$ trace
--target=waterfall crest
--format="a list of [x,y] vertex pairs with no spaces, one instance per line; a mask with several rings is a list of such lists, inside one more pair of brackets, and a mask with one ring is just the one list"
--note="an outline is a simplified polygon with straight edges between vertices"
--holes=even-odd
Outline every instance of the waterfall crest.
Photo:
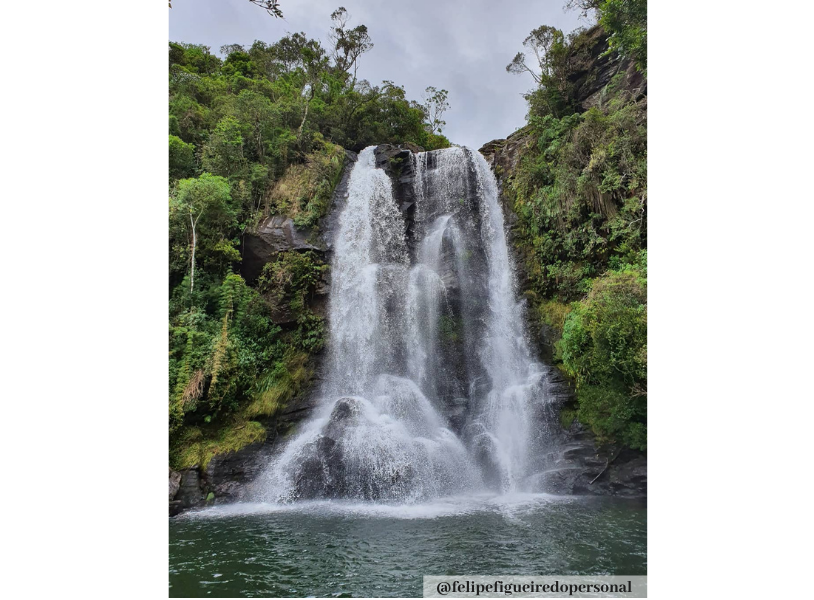
[[340,216],[332,269],[328,374],[315,415],[286,445],[255,484],[257,499],[275,502],[317,498],[344,498],[409,502],[488,489],[505,492],[523,489],[523,479],[531,474],[533,458],[546,444],[545,430],[534,418],[546,401],[543,369],[533,360],[524,332],[522,309],[515,296],[514,279],[495,178],[481,155],[466,148],[453,148],[412,155],[415,199],[414,225],[408,236],[405,219],[394,197],[390,176],[376,166],[375,146],[362,150],[350,176],[348,201]]

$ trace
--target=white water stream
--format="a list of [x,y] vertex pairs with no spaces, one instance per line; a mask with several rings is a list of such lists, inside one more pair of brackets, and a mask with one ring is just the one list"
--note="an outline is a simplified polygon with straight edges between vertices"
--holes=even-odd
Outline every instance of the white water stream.
[[546,444],[544,426],[534,417],[546,401],[543,371],[532,358],[525,336],[521,306],[515,296],[513,274],[495,178],[481,154],[459,147],[413,155],[415,205],[413,240],[407,239],[405,218],[397,205],[389,176],[375,165],[374,146],[362,150],[350,176],[348,201],[341,214],[333,258],[329,321],[329,372],[316,413],[287,443],[255,484],[255,499],[268,502],[335,499],[370,500],[415,503],[451,495],[476,494],[488,488],[504,494],[524,491],[524,479],[532,474],[534,458]]

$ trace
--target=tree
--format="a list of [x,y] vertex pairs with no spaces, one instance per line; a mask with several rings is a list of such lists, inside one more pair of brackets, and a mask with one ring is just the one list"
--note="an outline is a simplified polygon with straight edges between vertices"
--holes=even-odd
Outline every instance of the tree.
[[194,292],[194,281],[196,262],[196,254],[199,244],[199,222],[201,222],[201,236],[205,242],[206,250],[222,253],[231,259],[236,251],[225,238],[231,228],[236,225],[237,211],[233,204],[229,182],[224,178],[204,172],[200,177],[193,179],[186,179],[179,181],[175,196],[171,200],[171,220],[179,224],[184,221],[188,221],[190,238],[190,293]]
[[174,135],[169,135],[169,171],[170,179],[178,179],[191,176],[194,171],[195,164],[194,149],[194,145],[186,143],[178,137]]
[[431,134],[441,133],[441,127],[447,124],[441,118],[445,112],[449,109],[449,104],[447,101],[448,91],[443,89],[439,90],[432,86],[426,88],[422,107],[426,115],[427,121],[427,128]]
[[535,29],[524,39],[523,46],[532,51],[538,63],[536,68],[539,69],[539,75],[526,61],[526,53],[518,52],[506,68],[507,72],[518,74],[525,72],[530,73],[537,84],[544,84],[544,79],[553,75],[554,54],[556,50],[564,47],[564,36],[562,31],[553,27],[544,25]]
[[550,26],[542,26],[533,30],[522,43],[535,57],[536,64],[528,64],[526,52],[519,52],[505,69],[514,75],[528,72],[539,87],[525,95],[534,113],[537,106],[546,114],[559,115],[567,114],[570,110],[568,101],[570,85],[567,75],[568,71],[567,65],[568,45],[562,31]]
[[351,16],[344,7],[340,7],[331,14],[333,24],[330,34],[330,38],[333,45],[332,57],[336,68],[350,75],[351,68],[353,72],[353,78],[350,88],[354,87],[357,77],[358,59],[362,54],[371,50],[374,46],[365,25],[360,25],[352,29],[348,29],[347,24]]
[[227,116],[219,121],[208,142],[204,147],[202,160],[203,168],[209,172],[228,177],[234,175],[243,168],[245,161],[243,150],[243,136],[240,122],[232,116]]
[[309,40],[300,49],[301,58],[303,69],[305,73],[305,82],[302,89],[301,96],[305,98],[305,105],[302,119],[297,132],[297,141],[301,140],[311,101],[313,100],[320,82],[321,75],[327,66],[327,60],[324,50],[317,40]]
[[599,22],[609,34],[609,47],[623,55],[633,59],[638,69],[646,73],[647,65],[647,0],[604,0],[599,8]]
[[231,54],[235,52],[246,52],[243,46],[239,44],[228,44],[220,47],[220,53],[227,57]]
[[234,114],[246,128],[248,137],[252,143],[250,147],[254,154],[255,159],[262,162],[265,155],[265,142],[272,134],[269,124],[273,122],[274,106],[268,98],[256,92],[249,90],[242,90],[234,102]]

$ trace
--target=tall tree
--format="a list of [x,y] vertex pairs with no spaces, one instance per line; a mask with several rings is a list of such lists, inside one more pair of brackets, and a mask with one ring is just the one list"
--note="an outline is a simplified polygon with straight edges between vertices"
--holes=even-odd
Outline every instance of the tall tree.
[[551,77],[553,73],[553,49],[563,47],[564,36],[562,31],[553,27],[544,25],[533,30],[523,41],[523,45],[533,53],[537,62],[536,67],[529,65],[526,60],[527,56],[525,52],[518,52],[506,68],[508,72],[515,74],[527,72],[532,76],[537,84],[542,84],[545,77]]
[[446,123],[441,117],[449,108],[449,104],[447,100],[448,95],[448,91],[443,89],[439,90],[432,86],[425,89],[422,107],[426,115],[429,132],[433,134],[441,134],[441,129]]
[[372,49],[374,45],[368,33],[366,25],[359,25],[351,29],[347,27],[350,16],[344,7],[340,7],[331,14],[333,24],[330,34],[330,38],[333,45],[332,56],[336,68],[350,75],[352,70],[352,81],[350,87],[354,88],[357,78],[358,60],[361,55]]

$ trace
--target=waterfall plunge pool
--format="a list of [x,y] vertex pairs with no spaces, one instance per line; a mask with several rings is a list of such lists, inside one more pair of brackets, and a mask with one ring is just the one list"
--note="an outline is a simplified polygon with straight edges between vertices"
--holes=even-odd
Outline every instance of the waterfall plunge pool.
[[604,497],[554,496],[543,494],[515,494],[508,496],[475,496],[444,498],[426,504],[400,505],[321,501],[286,504],[241,503],[210,508],[169,519],[169,597],[332,597],[421,597],[423,575],[509,575],[646,574],[646,509],[645,502]]

